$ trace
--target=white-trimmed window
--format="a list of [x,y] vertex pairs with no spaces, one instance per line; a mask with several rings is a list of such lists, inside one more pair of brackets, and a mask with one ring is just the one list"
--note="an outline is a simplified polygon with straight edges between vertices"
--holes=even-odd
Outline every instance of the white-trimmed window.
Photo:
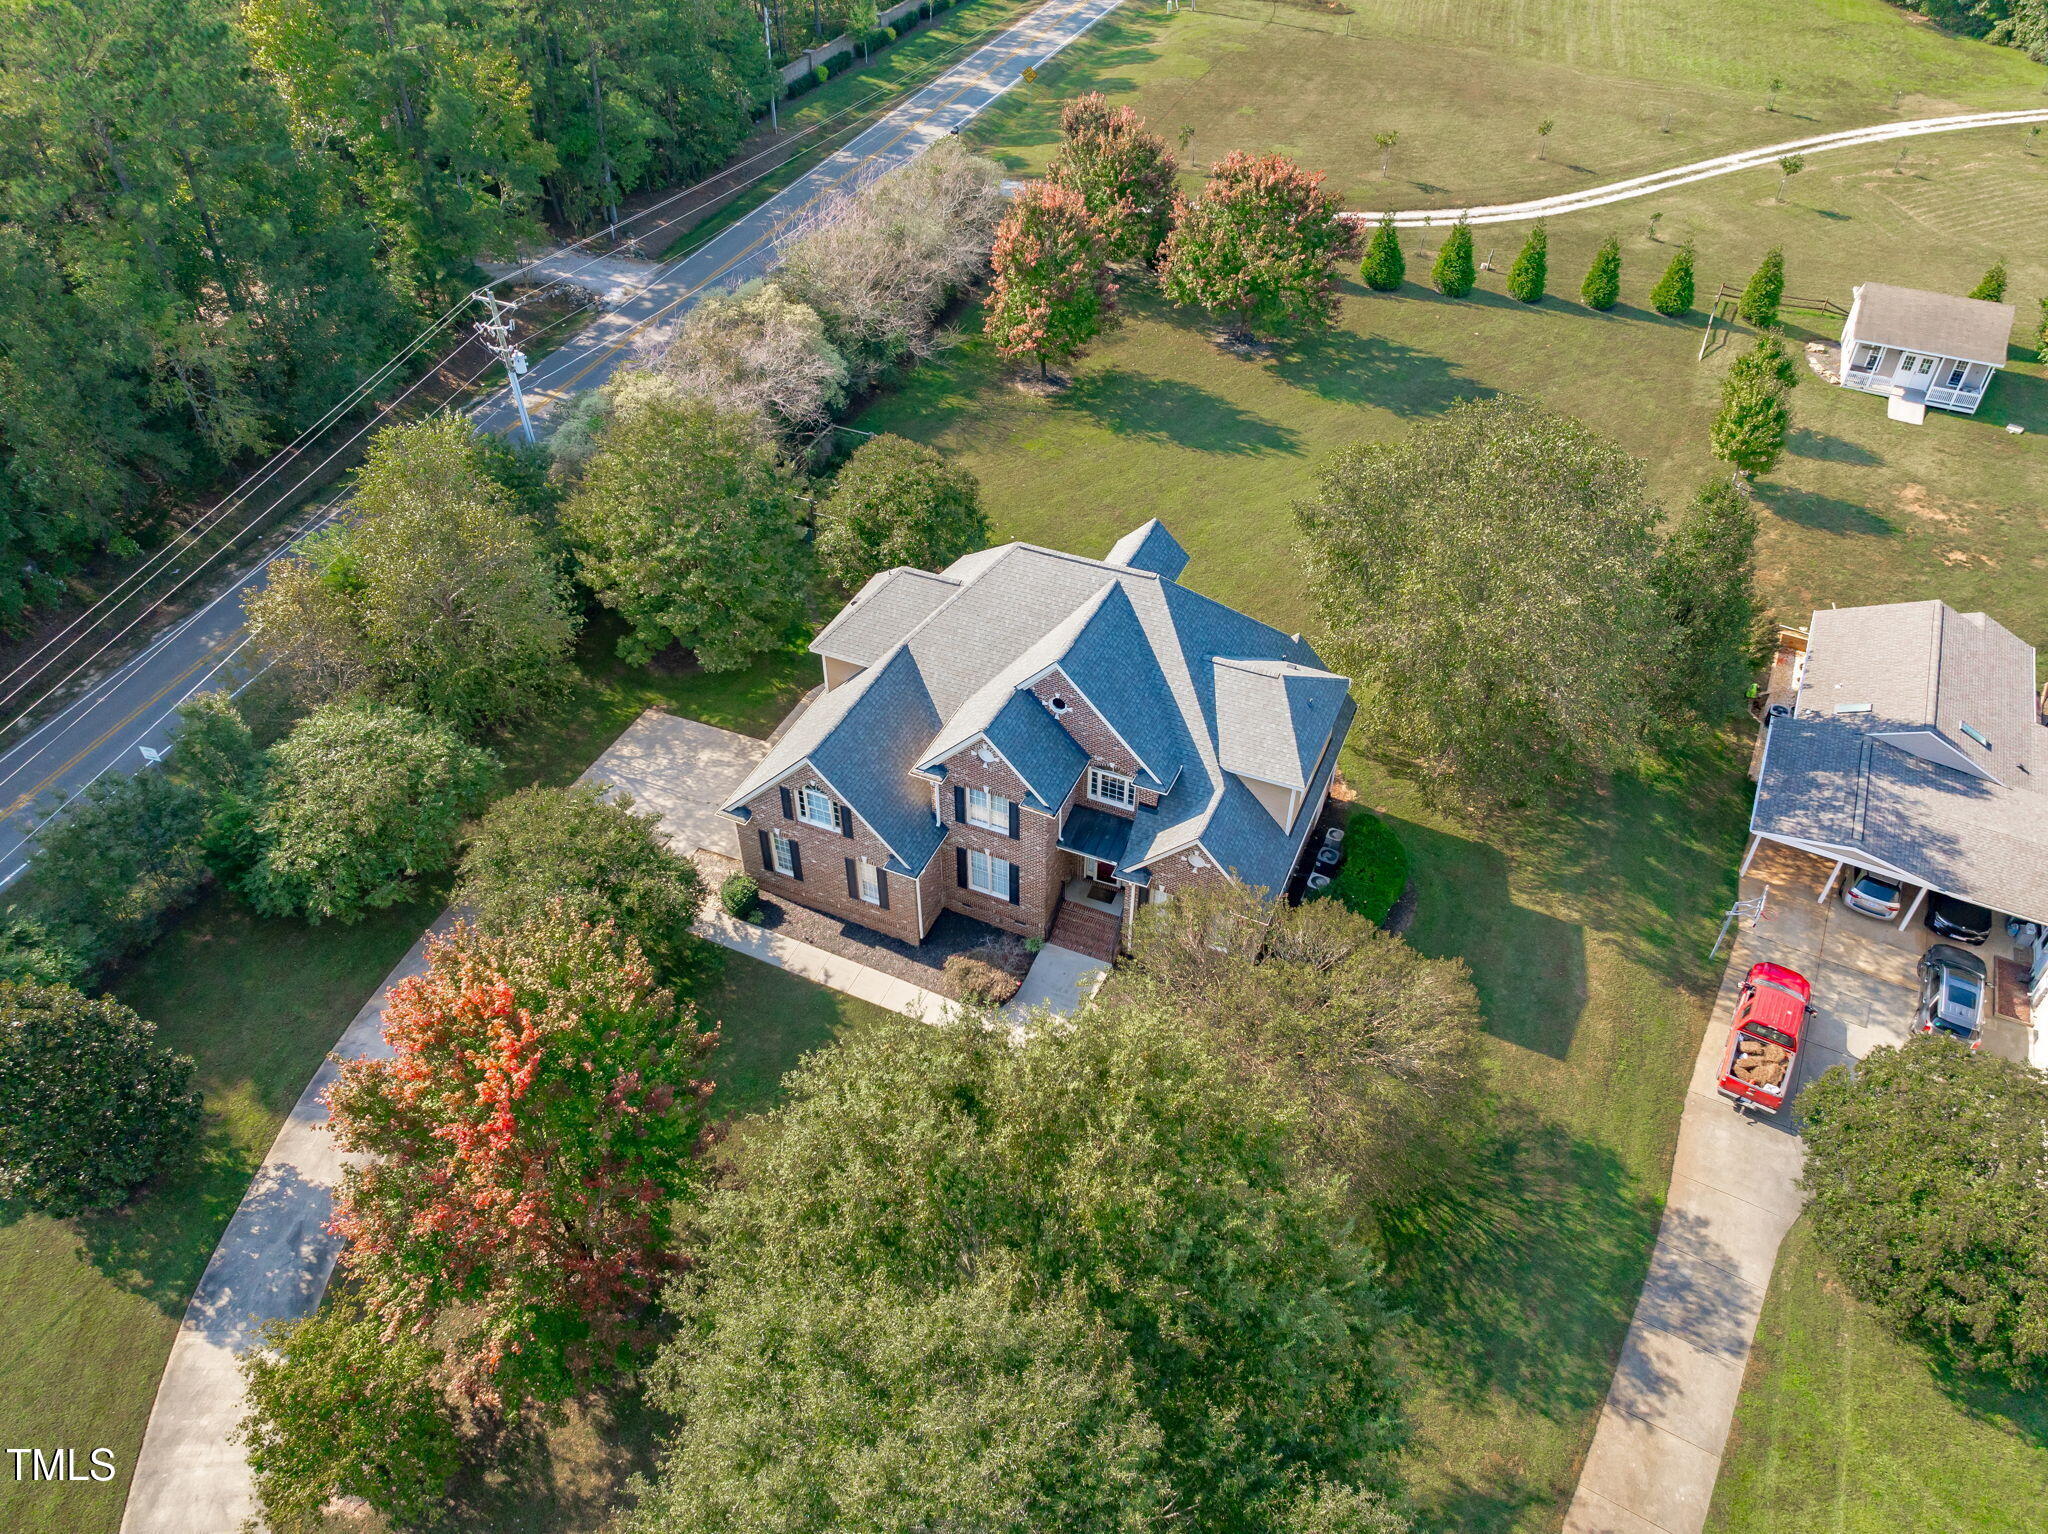
[[857,862],[857,883],[859,899],[867,903],[880,906],[881,902],[879,872],[875,865],[863,858]]
[[984,788],[969,787],[965,794],[965,811],[968,822],[974,825],[1008,834],[1010,827],[1011,801],[1006,797]]
[[830,830],[838,830],[838,823],[835,803],[824,790],[814,785],[809,785],[800,789],[797,798],[797,818],[807,824]]
[[1012,863],[977,849],[969,849],[967,855],[967,868],[968,884],[971,889],[1007,900],[1011,889]]
[[774,872],[785,877],[796,878],[797,870],[795,843],[791,838],[779,832],[770,832],[771,861]]
[[1088,783],[1088,797],[1097,802],[1128,808],[1135,808],[1135,788],[1131,778],[1102,768],[1090,767]]

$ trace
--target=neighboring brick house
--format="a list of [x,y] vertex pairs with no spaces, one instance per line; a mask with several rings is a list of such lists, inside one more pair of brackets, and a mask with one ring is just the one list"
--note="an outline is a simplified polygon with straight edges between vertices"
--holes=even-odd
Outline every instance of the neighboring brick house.
[[1274,893],[1285,890],[1318,815],[1354,711],[1347,680],[1325,671],[1307,644],[1178,585],[1188,555],[1156,520],[1124,537],[1103,561],[1016,543],[968,555],[940,574],[901,568],[878,574],[815,639],[827,685],[723,807],[737,822],[742,863],[767,891],[914,944],[946,909],[1004,929],[1112,958],[1141,904],[1223,875]]

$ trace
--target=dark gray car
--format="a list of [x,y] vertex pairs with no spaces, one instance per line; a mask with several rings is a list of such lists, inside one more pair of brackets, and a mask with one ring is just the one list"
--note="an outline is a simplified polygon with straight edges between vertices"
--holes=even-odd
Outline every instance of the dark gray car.
[[1978,1049],[1989,991],[1987,966],[1979,956],[1948,944],[1934,944],[1927,949],[1920,963],[1921,993],[1914,1021],[1914,1033],[1940,1032]]

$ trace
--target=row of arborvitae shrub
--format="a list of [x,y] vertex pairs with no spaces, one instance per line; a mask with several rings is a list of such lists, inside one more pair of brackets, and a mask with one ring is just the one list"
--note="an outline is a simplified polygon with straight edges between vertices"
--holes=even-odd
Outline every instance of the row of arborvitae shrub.
[[[1447,297],[1467,296],[1477,284],[1477,267],[1471,229],[1462,217],[1450,230],[1431,265],[1430,282]],[[1361,265],[1361,279],[1375,292],[1394,292],[1406,281],[1406,260],[1391,216],[1383,214],[1367,246]],[[1542,300],[1548,288],[1548,228],[1540,219],[1531,229],[1505,283],[1510,296],[1528,304]],[[1650,296],[1651,306],[1665,316],[1676,317],[1691,311],[1695,300],[1694,249],[1689,241],[1677,248]],[[1611,309],[1619,302],[1622,253],[1618,237],[1610,236],[1598,247],[1581,287],[1582,302],[1599,312]]]
[[784,92],[785,100],[800,97],[823,85],[831,78],[854,66],[857,61],[856,49],[871,57],[873,52],[898,40],[913,29],[966,0],[922,0],[917,8],[901,17],[892,26],[879,26],[859,36],[848,36],[849,46],[816,63],[811,70],[792,81]]

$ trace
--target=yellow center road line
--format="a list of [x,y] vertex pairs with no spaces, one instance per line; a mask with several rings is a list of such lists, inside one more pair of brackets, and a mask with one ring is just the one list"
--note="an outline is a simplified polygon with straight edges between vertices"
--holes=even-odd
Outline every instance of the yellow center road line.
[[150,708],[202,667],[240,642],[235,635],[230,635],[218,643],[70,757],[17,797],[0,812],[0,822],[8,819],[30,804],[55,781],[146,710]]
[[[619,336],[595,351],[579,370],[561,383],[549,382],[535,394],[554,400],[571,391],[593,370],[628,345],[638,332],[653,324],[686,299],[695,296],[761,248],[776,231],[771,226],[709,275],[650,315],[636,322]],[[948,97],[919,112],[914,122],[906,121],[886,141],[861,158],[869,161],[891,150],[907,136],[923,126],[934,113],[956,104],[970,89],[995,87],[988,67],[959,82]],[[1025,46],[1029,40],[1021,39],[1008,50],[1009,56]],[[862,132],[871,131],[887,122],[887,117]],[[903,111],[914,104],[914,99],[894,111]],[[860,134],[839,152],[850,149]],[[971,60],[964,60],[957,68],[964,69]],[[684,255],[676,264],[691,259]],[[926,90],[941,84],[937,80]]]

